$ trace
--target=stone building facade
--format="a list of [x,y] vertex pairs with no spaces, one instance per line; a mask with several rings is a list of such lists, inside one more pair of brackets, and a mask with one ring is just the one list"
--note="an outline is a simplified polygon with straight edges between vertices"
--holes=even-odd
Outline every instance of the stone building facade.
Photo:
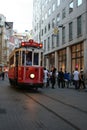
[[8,63],[7,62],[7,60],[4,54],[6,53],[5,48],[5,34],[4,36],[5,32],[5,24],[4,24],[6,20],[6,19],[1,13],[0,15],[0,66],[4,66],[4,62]]
[[[77,66],[80,71],[81,66],[85,71],[87,74],[87,1],[85,0],[34,0],[34,9],[33,22],[34,20],[33,27],[33,38],[38,41],[39,41],[40,39],[43,44],[44,49],[43,47],[44,52],[43,53],[44,57],[44,61],[43,65],[48,69],[51,69],[52,66],[55,66],[59,71],[62,66],[64,72],[66,69],[68,72],[72,72]],[[40,2],[38,6],[41,8],[37,8],[37,6],[36,6],[38,1]],[[38,9],[36,13],[35,11],[35,7],[36,8]],[[39,40],[38,38],[39,36]]]
[[4,15],[0,14],[0,71],[2,71],[2,69],[8,68],[9,58],[9,37],[12,35],[13,31],[13,22],[6,22],[6,17]]

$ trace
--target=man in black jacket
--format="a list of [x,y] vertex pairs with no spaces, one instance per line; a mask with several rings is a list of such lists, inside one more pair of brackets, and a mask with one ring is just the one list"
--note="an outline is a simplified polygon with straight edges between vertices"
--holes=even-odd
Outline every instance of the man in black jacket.
[[64,87],[64,74],[62,70],[62,67],[61,69],[58,73],[58,86],[60,89],[60,85],[63,89]]

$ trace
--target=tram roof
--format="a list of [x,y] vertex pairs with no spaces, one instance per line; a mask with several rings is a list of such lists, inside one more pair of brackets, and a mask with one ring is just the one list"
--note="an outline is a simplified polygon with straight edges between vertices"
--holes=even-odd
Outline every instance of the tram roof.
[[27,47],[23,46],[23,47],[16,48],[10,53],[9,58],[13,56],[15,53],[15,52],[20,51],[32,51],[39,52],[43,52],[43,49],[38,47],[37,48],[32,46]]
[[20,47],[24,47],[27,48],[25,47],[29,48],[28,47],[41,48],[43,47],[43,44],[42,43],[38,43],[36,42],[32,39],[31,39],[28,41],[21,42],[21,43]]

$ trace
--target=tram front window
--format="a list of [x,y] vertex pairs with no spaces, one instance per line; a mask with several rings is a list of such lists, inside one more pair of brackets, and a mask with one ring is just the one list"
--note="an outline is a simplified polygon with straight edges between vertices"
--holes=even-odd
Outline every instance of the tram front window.
[[32,65],[32,52],[28,52],[26,55],[26,65]]
[[39,65],[39,53],[35,52],[34,53],[30,51],[26,51],[28,52],[26,54],[23,50],[22,57],[22,64],[25,65],[30,65],[28,66],[35,65]]
[[38,65],[39,63],[39,53],[34,53],[34,65]]

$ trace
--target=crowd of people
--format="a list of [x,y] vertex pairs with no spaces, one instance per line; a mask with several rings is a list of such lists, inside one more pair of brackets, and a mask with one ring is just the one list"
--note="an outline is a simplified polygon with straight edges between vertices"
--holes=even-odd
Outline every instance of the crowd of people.
[[44,69],[44,87],[49,87],[50,85],[53,90],[55,87],[56,82],[59,88],[61,88],[59,87],[63,88],[67,87],[68,88],[72,85],[74,85],[75,89],[85,89],[86,88],[85,81],[85,75],[83,69],[81,68],[79,72],[77,67],[76,69],[75,67],[75,70],[71,73],[70,73],[65,70],[65,71],[64,73],[61,67],[60,71],[56,71],[58,70],[53,66],[50,71],[45,68]]
[[[55,87],[55,83],[59,88],[63,88],[67,87],[68,88],[72,85],[74,85],[75,89],[85,89],[86,87],[86,83],[85,85],[86,78],[84,72],[85,71],[81,68],[79,72],[77,66],[74,71],[71,73],[70,73],[65,70],[65,72],[63,72],[62,67],[58,72],[57,70],[53,65],[50,71],[45,68],[44,69],[44,87],[46,87],[46,88],[50,86],[51,86],[52,89],[56,88]],[[0,79],[4,80],[5,76],[8,77],[6,73],[3,71],[0,73]]]

